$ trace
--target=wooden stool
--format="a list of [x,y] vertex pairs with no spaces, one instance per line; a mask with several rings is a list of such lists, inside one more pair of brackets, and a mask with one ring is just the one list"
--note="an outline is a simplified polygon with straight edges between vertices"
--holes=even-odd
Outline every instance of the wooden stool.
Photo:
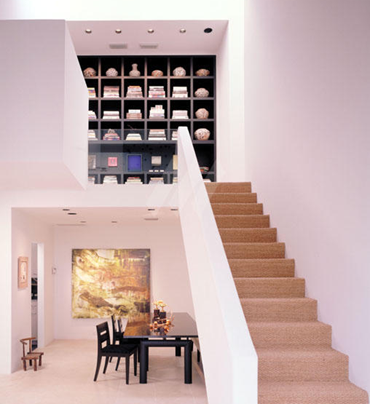
[[[44,353],[42,352],[33,352],[32,349],[32,342],[35,338],[33,337],[29,337],[31,338],[25,338],[20,340],[21,344],[22,342],[23,355],[21,359],[23,362],[23,367],[25,372],[27,369],[27,361],[29,361],[31,366],[33,365],[34,371],[37,371],[37,361],[39,362],[39,366],[43,365],[42,364],[42,357]],[[26,355],[26,348],[27,342],[29,345],[29,349]]]

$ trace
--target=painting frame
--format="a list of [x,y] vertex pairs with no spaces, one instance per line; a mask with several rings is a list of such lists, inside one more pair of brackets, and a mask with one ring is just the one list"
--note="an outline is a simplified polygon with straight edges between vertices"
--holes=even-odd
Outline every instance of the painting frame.
[[148,323],[150,318],[150,248],[72,248],[72,301],[71,314],[73,319],[92,318],[108,318],[113,315],[127,318],[138,325]]
[[22,256],[18,258],[18,288],[20,289],[24,289],[28,287],[28,257],[27,257]]

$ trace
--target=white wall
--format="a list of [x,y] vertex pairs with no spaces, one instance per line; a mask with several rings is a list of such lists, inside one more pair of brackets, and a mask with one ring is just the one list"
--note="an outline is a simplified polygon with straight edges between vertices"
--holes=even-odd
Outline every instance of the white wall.
[[2,324],[0,336],[0,342],[2,349],[2,359],[0,362],[0,374],[9,373],[11,369],[11,360],[12,338],[12,330],[11,326],[12,322],[12,253],[11,230],[12,226],[11,217],[11,207],[4,205],[5,206],[0,205],[0,241],[0,263],[1,261],[0,270],[1,281],[0,284],[0,323]]
[[245,97],[247,174],[265,207],[266,212],[271,214],[272,225],[278,227],[280,239],[287,242],[287,255],[296,259],[297,276],[305,277],[307,282],[307,295],[319,300],[319,319],[333,325],[333,347],[350,355],[350,380],[370,392],[370,319],[369,268],[370,212],[369,208],[370,188],[370,53],[368,43],[370,35],[370,3],[366,0],[343,1],[337,0],[320,1],[286,0],[250,0],[246,2],[245,25]]
[[[12,314],[11,371],[15,371],[21,367],[21,358],[22,348],[19,339],[31,336],[31,263],[32,243],[36,242],[44,244],[44,252],[45,272],[38,276],[44,281],[39,284],[38,297],[40,299],[38,303],[42,310],[38,313],[41,320],[42,326],[39,342],[39,346],[45,346],[53,340],[53,278],[51,273],[51,269],[53,260],[53,237],[52,228],[29,216],[17,209],[12,209],[12,270]],[[28,286],[24,289],[18,289],[18,272],[17,263],[20,256],[28,257],[29,263]]]
[[102,319],[73,319],[71,313],[71,265],[72,249],[87,248],[149,248],[151,253],[150,263],[151,301],[160,299],[166,302],[173,312],[187,312],[194,317],[192,301],[179,219],[174,217],[174,219],[163,224],[161,220],[145,222],[141,220],[136,225],[126,226],[117,225],[103,226],[67,227],[55,227],[55,265],[57,269],[55,288],[55,339],[96,339],[96,326]]
[[5,55],[0,66],[1,82],[0,105],[2,112],[0,119],[2,138],[2,146],[0,150],[0,166],[1,172],[7,171],[7,175],[0,176],[0,189],[33,188],[80,188],[86,184],[86,166],[87,142],[86,138],[87,122],[86,118],[88,101],[86,87],[68,35],[65,21],[2,21],[0,25],[0,54]]

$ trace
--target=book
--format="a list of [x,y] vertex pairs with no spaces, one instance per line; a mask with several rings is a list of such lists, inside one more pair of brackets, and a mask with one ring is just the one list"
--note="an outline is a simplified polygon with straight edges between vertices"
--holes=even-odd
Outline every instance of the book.
[[173,170],[178,170],[178,155],[173,155]]
[[118,157],[108,157],[108,159],[107,163],[108,167],[117,167],[118,165]]
[[96,169],[96,155],[89,155],[88,158],[88,169]]

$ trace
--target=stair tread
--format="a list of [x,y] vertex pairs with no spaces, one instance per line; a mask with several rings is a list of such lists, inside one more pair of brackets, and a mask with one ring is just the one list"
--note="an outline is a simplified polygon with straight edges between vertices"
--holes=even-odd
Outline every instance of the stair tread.
[[300,358],[307,359],[320,357],[331,358],[336,358],[348,359],[348,356],[336,350],[331,347],[323,347],[302,346],[298,347],[288,347],[256,348],[257,354],[259,359],[276,358],[283,358],[287,360],[293,360],[296,358]]
[[259,404],[283,402],[285,404],[311,404],[315,403],[326,404],[368,404],[368,395],[366,391],[356,386],[348,381],[336,382],[275,382],[259,381]]

